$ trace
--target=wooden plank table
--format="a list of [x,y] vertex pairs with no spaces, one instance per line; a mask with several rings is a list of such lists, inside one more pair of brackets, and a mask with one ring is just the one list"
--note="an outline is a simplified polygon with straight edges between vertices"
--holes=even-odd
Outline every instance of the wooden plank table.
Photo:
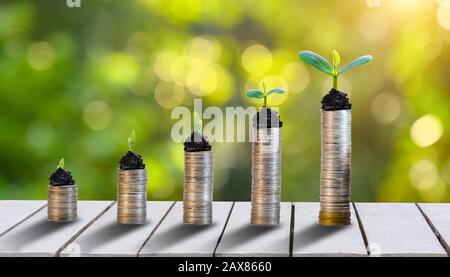
[[116,256],[137,256],[138,252],[157,225],[165,215],[173,203],[171,202],[147,202],[147,223],[142,225],[120,225],[116,223],[117,219],[117,206],[116,204],[86,230],[76,239],[62,251],[60,256],[78,256],[87,257]]
[[260,257],[269,256],[289,256],[290,227],[291,211],[291,203],[281,203],[281,212],[280,225],[276,226],[262,226],[250,224],[251,203],[247,202],[236,202],[234,206],[220,242],[215,252],[215,256],[256,256]]
[[320,208],[320,203],[295,203],[295,214],[293,240],[293,256],[367,256],[367,251],[358,224],[353,207],[351,210],[351,216],[352,224],[348,226],[323,226],[318,223],[318,216]]
[[360,216],[368,244],[368,249],[371,256],[446,256],[447,254],[425,219],[416,205],[412,203],[357,203],[356,208]]
[[340,227],[326,227],[318,225],[319,203],[281,203],[281,225],[273,227],[250,225],[251,202],[214,202],[213,209],[214,224],[210,226],[194,226],[182,224],[182,202],[148,202],[148,223],[141,226],[130,226],[116,225],[116,206],[114,201],[80,201],[78,209],[79,217],[74,223],[57,223],[47,222],[47,214],[46,201],[0,201],[0,256],[192,256],[254,256],[258,257],[275,256],[448,256],[450,236],[450,204],[378,203],[355,203],[352,209],[352,225]]
[[209,225],[189,225],[183,224],[183,202],[178,202],[173,208],[140,252],[138,256],[212,256],[220,235],[224,227],[232,206],[232,202],[213,202],[213,224]]
[[47,209],[42,209],[38,212],[9,231],[0,237],[0,256],[53,256],[58,255],[58,251],[86,228],[110,206],[112,202],[94,201],[79,201],[78,206],[78,220],[71,222],[57,223],[47,221]]
[[2,200],[4,201],[0,201],[0,236],[7,232],[13,228],[18,224],[27,219],[35,213],[46,207],[46,201],[6,201]]

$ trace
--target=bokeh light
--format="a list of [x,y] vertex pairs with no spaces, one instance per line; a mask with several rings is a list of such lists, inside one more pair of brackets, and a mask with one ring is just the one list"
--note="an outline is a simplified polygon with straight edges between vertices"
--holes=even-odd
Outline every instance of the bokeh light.
[[414,163],[409,172],[409,178],[410,182],[413,186],[419,190],[424,190],[428,189],[432,187],[439,181],[439,177],[437,169],[435,165],[432,161],[428,160],[421,160]]
[[185,89],[177,84],[173,82],[167,82],[161,81],[156,87],[154,91],[155,98],[159,105],[167,109],[171,109],[179,105],[183,102],[185,95]]
[[310,80],[310,76],[308,71],[306,70],[305,66],[297,62],[291,63],[284,65],[281,70],[280,75],[284,78],[289,82],[289,93],[297,93],[301,92],[306,89],[308,85]]
[[136,61],[133,56],[125,53],[113,53],[106,56],[100,65],[103,77],[107,80],[120,85],[129,85],[133,83],[136,79],[138,74],[138,66]]
[[401,110],[401,103],[399,99],[395,96],[390,93],[381,93],[374,98],[371,103],[370,108],[371,113],[374,119],[379,123],[384,124],[388,124],[393,122],[400,116]]
[[108,127],[111,122],[112,118],[112,111],[108,103],[104,101],[100,100],[96,100],[87,104],[84,110],[83,118],[86,125],[92,129],[97,130],[102,130]]
[[381,41],[386,36],[389,27],[388,22],[386,17],[383,13],[370,11],[363,14],[361,17],[359,24],[359,29],[363,37],[368,40],[374,42]]
[[28,54],[27,59],[30,66],[36,70],[44,70],[49,68],[53,64],[55,57],[54,48],[47,42],[38,42],[33,44],[32,44],[28,50]]
[[448,30],[450,30],[450,3],[444,1],[439,5],[436,16],[439,23],[442,27]]
[[[171,128],[176,121],[170,118],[172,108],[183,105],[192,110],[194,98],[202,98],[204,108],[215,106],[224,112],[227,107],[262,105],[262,101],[249,100],[244,93],[249,88],[261,88],[261,80],[266,81],[269,88],[284,87],[289,93],[269,97],[269,105],[278,108],[284,122],[283,141],[282,201],[318,201],[320,168],[320,100],[331,88],[332,78],[297,60],[298,51],[306,49],[315,51],[329,60],[332,48],[341,52],[342,65],[361,55],[373,54],[373,62],[345,73],[339,79],[339,89],[349,94],[352,105],[352,142],[354,146],[352,165],[352,201],[384,201],[401,202],[450,201],[449,102],[450,29],[449,0],[404,0],[382,1],[380,6],[332,1],[314,3],[306,0],[224,1],[135,0],[131,1],[99,1],[78,10],[59,8],[48,1],[5,0],[0,3],[0,104],[0,145],[3,149],[0,158],[0,199],[45,199],[45,183],[59,158],[64,155],[79,184],[97,184],[80,186],[80,199],[112,200],[116,198],[115,186],[118,161],[127,149],[126,140],[131,129],[137,130],[136,151],[144,157],[149,169],[149,200],[181,200],[183,187],[183,144],[170,141]],[[216,200],[250,200],[251,160],[251,143],[213,143],[216,164],[214,195]]]
[[242,55],[242,64],[245,70],[250,74],[259,76],[264,74],[268,72],[272,65],[272,54],[267,48],[262,45],[254,44],[245,49]]
[[429,114],[422,117],[416,120],[411,127],[410,131],[411,137],[415,144],[421,147],[428,147],[436,142],[442,137],[443,133],[443,126],[441,120],[437,117],[433,115]]
[[178,55],[174,52],[170,51],[164,51],[159,53],[155,59],[153,66],[154,73],[161,79],[165,81],[170,81],[172,80],[171,73],[170,73],[173,62],[177,59]]

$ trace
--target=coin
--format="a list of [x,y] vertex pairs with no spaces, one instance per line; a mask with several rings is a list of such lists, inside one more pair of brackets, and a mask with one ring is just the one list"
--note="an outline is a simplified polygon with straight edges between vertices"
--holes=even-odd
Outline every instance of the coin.
[[212,211],[213,189],[213,156],[212,151],[185,152],[184,157],[185,170],[184,173],[184,187],[183,210],[183,220],[185,224],[195,224],[200,225],[212,223]]
[[48,213],[48,221],[59,222],[63,222],[72,221],[77,218],[77,189],[76,185],[60,186],[56,186],[48,185],[48,208],[47,206]]
[[319,216],[319,223],[326,225],[330,225],[339,224],[346,225],[350,224],[350,182],[351,160],[351,110],[325,111],[321,110],[321,164],[320,187],[320,204],[321,208]]
[[117,223],[122,224],[145,224],[147,219],[147,173],[146,169],[124,170],[118,169],[117,201]]
[[281,183],[281,128],[257,128],[253,132],[257,136],[252,146],[252,193],[251,224],[271,225],[279,224],[280,220]]

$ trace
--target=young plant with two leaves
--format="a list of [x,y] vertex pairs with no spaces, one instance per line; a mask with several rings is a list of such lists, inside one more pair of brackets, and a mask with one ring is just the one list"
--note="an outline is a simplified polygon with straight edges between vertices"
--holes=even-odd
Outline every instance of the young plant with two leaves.
[[269,96],[275,93],[278,94],[282,94],[286,92],[286,90],[282,88],[277,88],[269,90],[270,91],[267,90],[265,82],[263,80],[262,84],[263,90],[257,89],[251,89],[246,92],[247,97],[255,99],[263,99],[263,107],[269,108],[268,107],[268,102],[267,100],[268,96]]
[[333,80],[333,88],[338,91],[338,77],[343,73],[354,67],[369,63],[374,58],[370,55],[365,55],[358,58],[354,60],[348,64],[340,68],[338,66],[341,60],[339,53],[335,50],[332,51],[332,65],[323,57],[318,54],[308,50],[305,50],[298,53],[298,58],[306,64],[312,65],[312,66],[326,74],[332,76]]

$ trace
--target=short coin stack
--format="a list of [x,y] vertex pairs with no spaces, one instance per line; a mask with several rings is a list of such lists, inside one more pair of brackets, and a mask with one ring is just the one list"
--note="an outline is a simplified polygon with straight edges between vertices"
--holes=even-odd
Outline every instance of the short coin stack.
[[200,225],[212,223],[212,211],[213,189],[213,158],[212,151],[205,151],[189,152],[185,151],[184,156],[185,167],[184,180],[184,224],[195,224]]
[[146,224],[147,212],[146,206],[147,202],[147,173],[146,169],[137,169],[125,170],[119,169],[118,172],[117,211],[117,223],[122,224]]
[[281,128],[278,127],[274,128],[256,128],[255,134],[257,139],[253,142],[252,157],[252,197],[251,224],[272,225],[279,224],[280,220],[281,168]]
[[49,185],[48,188],[48,221],[59,222],[63,222],[72,221],[77,218],[77,189],[76,185],[57,186]]
[[321,122],[321,165],[320,188],[320,198],[321,208],[319,218],[320,223],[326,225],[333,225],[335,224],[346,225],[350,224],[350,184],[351,162],[351,110],[322,111]]

